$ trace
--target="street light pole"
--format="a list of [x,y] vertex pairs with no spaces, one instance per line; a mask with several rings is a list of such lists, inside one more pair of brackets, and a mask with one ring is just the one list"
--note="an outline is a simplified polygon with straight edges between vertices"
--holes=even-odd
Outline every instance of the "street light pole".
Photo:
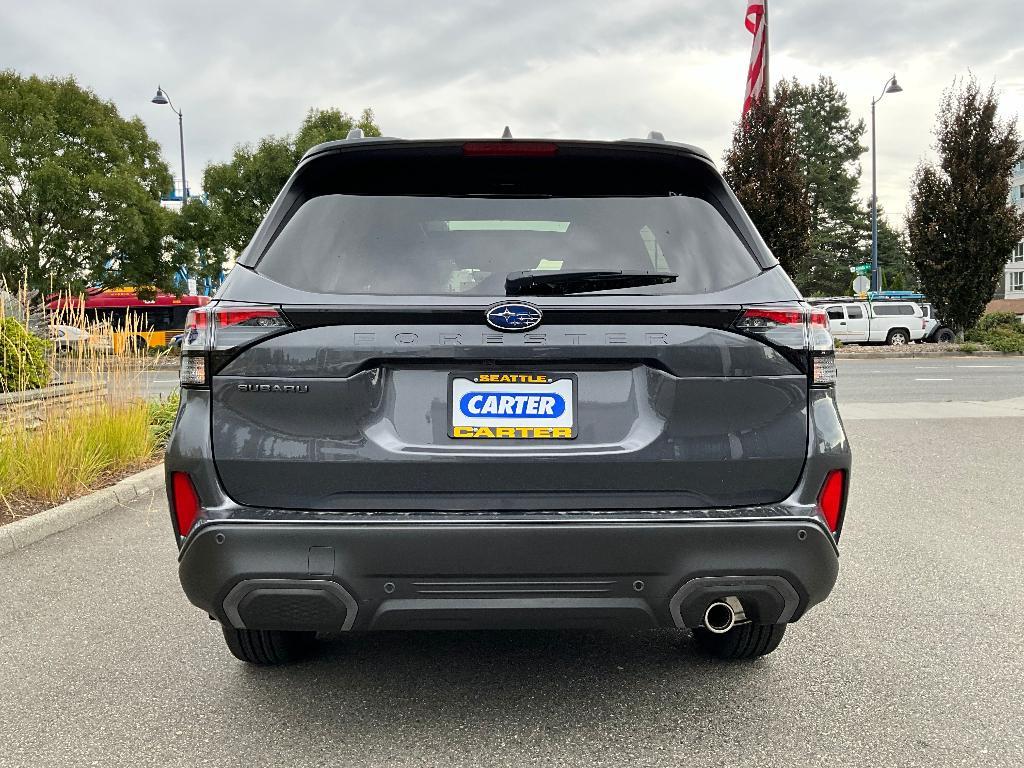
[[180,152],[181,156],[182,182],[183,188],[182,193],[183,205],[187,202],[189,194],[186,178],[185,161],[185,154],[182,112],[178,111]]
[[872,225],[871,274],[870,289],[878,292],[880,285],[878,259],[877,190],[876,133],[876,106],[886,93],[897,93],[903,90],[897,83],[895,73],[886,82],[880,95],[871,102],[871,111],[872,155],[872,180],[871,213]]
[[185,153],[183,127],[183,117],[182,112],[174,107],[168,95],[158,86],[156,94],[151,100],[155,104],[162,105],[166,104],[177,114],[179,125],[179,135],[181,159],[182,199],[183,205],[188,201],[188,189],[186,175]]

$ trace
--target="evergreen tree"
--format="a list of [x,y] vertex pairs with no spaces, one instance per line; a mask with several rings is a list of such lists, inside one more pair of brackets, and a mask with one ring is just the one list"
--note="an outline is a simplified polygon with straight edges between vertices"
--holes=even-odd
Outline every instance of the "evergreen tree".
[[[917,290],[919,286],[919,278],[909,253],[909,246],[905,233],[893,228],[883,216],[883,212],[880,206],[878,225],[878,255],[880,278],[880,287],[884,290]],[[868,263],[871,259],[870,238],[865,244],[861,257],[861,263]]]
[[763,98],[754,105],[734,131],[731,147],[725,152],[723,174],[767,244],[788,274],[795,277],[802,273],[810,253],[810,212],[797,156],[794,130],[785,107],[785,95],[778,95],[773,99]]
[[796,130],[796,142],[800,168],[805,178],[811,223],[811,252],[805,269],[793,278],[806,295],[836,295],[849,293],[851,282],[850,267],[861,262],[863,249],[869,230],[868,215],[857,198],[860,173],[859,158],[866,148],[860,144],[866,130],[863,121],[853,122],[845,95],[829,77],[821,76],[815,84],[805,85],[795,80],[780,83],[776,89],[777,98],[782,100]]
[[967,83],[957,83],[945,92],[939,109],[935,133],[938,162],[919,165],[913,181],[908,227],[911,255],[921,277],[922,286],[941,317],[961,332],[973,328],[991,299],[1013,246],[1024,236],[1024,216],[1009,202],[1007,193],[1012,175],[1012,168],[1022,155],[1021,139],[1014,121],[998,119],[998,101],[993,88],[983,93],[972,77]]

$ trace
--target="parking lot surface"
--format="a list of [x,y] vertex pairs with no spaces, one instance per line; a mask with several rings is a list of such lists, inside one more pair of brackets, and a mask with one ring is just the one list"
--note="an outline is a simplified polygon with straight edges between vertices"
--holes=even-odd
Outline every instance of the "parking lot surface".
[[163,499],[144,499],[0,560],[0,766],[677,766],[1024,766],[1024,495],[1024,418],[903,419],[897,408],[890,418],[850,420],[848,427],[855,452],[853,489],[843,541],[840,581],[833,597],[791,627],[779,651],[755,663],[719,663],[698,655],[687,633],[671,631],[626,633],[564,632],[422,633],[350,636],[325,643],[320,657],[288,668],[251,669],[228,655],[216,626],[187,603],[176,580],[174,549]]

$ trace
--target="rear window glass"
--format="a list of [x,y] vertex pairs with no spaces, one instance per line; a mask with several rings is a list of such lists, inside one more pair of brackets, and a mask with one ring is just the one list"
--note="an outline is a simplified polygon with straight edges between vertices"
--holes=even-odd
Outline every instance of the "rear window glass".
[[873,309],[875,316],[912,316],[915,314],[913,306],[909,305],[875,305]]
[[256,266],[257,271],[280,283],[306,291],[339,294],[414,295],[505,295],[504,282],[508,273],[529,270],[635,270],[678,274],[678,280],[663,285],[622,288],[607,292],[634,294],[697,294],[720,290],[757,276],[761,269],[722,212],[703,198],[680,195],[619,197],[471,197],[326,194],[309,199],[293,214]]
[[859,306],[847,306],[847,312],[849,319],[863,319],[863,312]]

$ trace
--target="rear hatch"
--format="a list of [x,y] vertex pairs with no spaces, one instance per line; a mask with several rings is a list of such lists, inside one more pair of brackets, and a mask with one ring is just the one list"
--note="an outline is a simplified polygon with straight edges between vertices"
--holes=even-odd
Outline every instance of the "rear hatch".
[[794,287],[771,257],[710,162],[685,148],[615,143],[368,143],[321,152],[303,162],[207,315],[214,458],[226,493],[243,505],[302,510],[595,510],[728,507],[769,504],[784,499],[799,481],[807,451],[808,316]]

